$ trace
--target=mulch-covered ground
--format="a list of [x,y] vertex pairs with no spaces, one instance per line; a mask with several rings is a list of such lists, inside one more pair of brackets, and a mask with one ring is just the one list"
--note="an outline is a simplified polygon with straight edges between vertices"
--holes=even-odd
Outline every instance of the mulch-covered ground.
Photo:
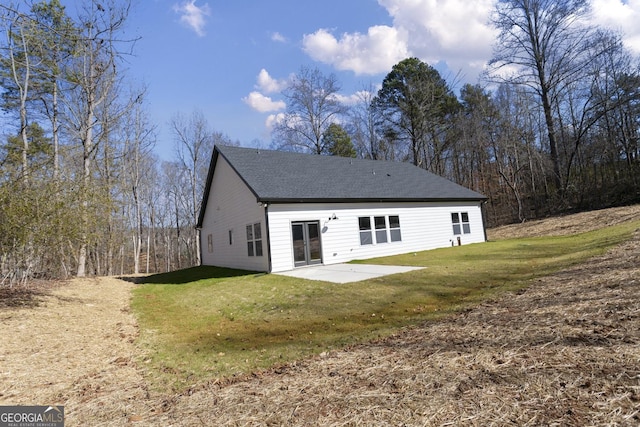
[[[640,229],[630,241],[585,264],[536,281],[524,291],[499,298],[440,321],[405,330],[381,341],[333,352],[240,379],[199,385],[180,395],[158,395],[146,389],[144,359],[135,345],[136,323],[127,307],[131,284],[108,277],[97,281],[76,281],[55,291],[35,308],[0,308],[0,404],[65,404],[68,425],[305,425],[314,426],[387,425],[391,426],[456,425],[483,426],[605,425],[640,426]],[[488,237],[497,239],[504,230],[509,236],[571,233],[640,217],[640,206],[582,214],[491,230]],[[53,347],[48,338],[60,341],[59,347]]]
[[557,236],[581,233],[619,224],[625,222],[640,219],[640,205],[633,205],[614,208],[584,212],[538,220],[529,221],[508,225],[487,230],[488,239],[490,240],[551,235]]

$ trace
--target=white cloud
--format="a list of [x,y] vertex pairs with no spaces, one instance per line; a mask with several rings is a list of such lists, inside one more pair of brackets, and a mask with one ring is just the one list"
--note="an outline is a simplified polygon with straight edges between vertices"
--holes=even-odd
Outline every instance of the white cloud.
[[[459,78],[466,82],[474,82],[491,58],[498,33],[489,23],[497,0],[378,0],[378,4],[386,9],[393,22],[391,26],[381,25],[371,26],[366,33],[355,32],[336,35],[329,29],[319,29],[313,33],[304,35],[302,40],[303,50],[314,60],[331,65],[339,70],[349,70],[358,75],[387,73],[397,63],[406,57],[415,56],[432,65],[444,63],[452,74],[462,73]],[[640,0],[591,0],[593,8],[593,23],[622,32],[625,45],[634,53],[640,55]]]
[[257,82],[255,86],[257,90],[250,93],[245,97],[241,99],[253,109],[261,113],[274,112],[282,110],[286,108],[286,103],[281,100],[274,100],[270,97],[264,94],[268,94],[281,92],[286,86],[288,82],[287,80],[279,80],[272,78],[265,69],[261,69],[257,77]]
[[408,56],[406,37],[405,32],[388,26],[374,26],[369,28],[367,34],[355,33],[345,33],[338,39],[326,29],[321,29],[312,34],[303,35],[303,49],[314,60],[334,65],[338,70],[350,70],[358,74],[376,74],[390,70],[393,65]]
[[592,15],[596,24],[613,30],[622,32],[625,46],[635,54],[640,56],[640,24],[640,0],[592,0]]
[[[454,73],[461,71],[463,80],[473,81],[485,67],[492,54],[492,49],[498,33],[489,23],[491,15],[495,8],[496,0],[378,0],[379,4],[386,8],[393,20],[393,27],[407,33],[408,49],[411,54],[433,65],[441,61],[446,63],[449,69]],[[625,45],[635,53],[640,55],[640,0],[591,0],[593,11],[593,23],[622,31]]]
[[246,97],[242,98],[243,101],[253,109],[261,113],[272,112],[278,111],[283,109],[287,106],[284,101],[275,101],[268,97],[258,92],[253,91]]
[[450,70],[455,73],[461,71],[466,79],[471,80],[475,79],[491,56],[492,46],[498,33],[488,23],[495,4],[496,0],[378,0],[379,4],[386,8],[393,19],[394,27],[402,29],[407,32],[409,42],[408,47],[412,54],[433,65],[441,61],[446,63]]
[[[332,65],[338,70],[350,70],[357,74],[375,74],[390,71],[391,67],[406,57],[415,56],[432,65],[442,62],[454,73],[461,72],[464,80],[473,81],[485,67],[492,54],[492,49],[498,33],[488,22],[498,0],[378,0],[379,4],[386,9],[393,21],[393,26],[371,26],[365,34],[357,32],[343,34],[338,38],[325,28],[303,37],[303,49],[312,59]],[[622,32],[625,45],[635,54],[640,54],[640,0],[592,0],[593,23]]]
[[348,106],[352,106],[365,101],[371,99],[376,95],[363,90],[354,93],[350,95],[346,95],[336,94],[335,98],[341,103]]
[[199,7],[195,5],[196,0],[187,0],[178,4],[174,4],[173,11],[180,15],[180,22],[195,31],[198,36],[203,37],[205,33],[204,29],[206,25],[206,17],[210,15],[211,11],[208,4],[204,4],[203,6]]
[[279,80],[272,78],[269,74],[265,69],[261,69],[260,73],[258,74],[256,88],[265,93],[274,93],[281,92],[287,85],[287,80]]
[[270,135],[271,133],[277,124],[282,123],[285,119],[285,114],[283,113],[279,113],[277,114],[272,114],[268,116],[265,122],[265,126]]
[[271,36],[271,40],[276,42],[285,43],[286,43],[287,40],[283,35],[278,32],[274,32]]
[[441,61],[445,62],[453,72],[461,70],[468,79],[473,79],[478,75],[491,55],[492,44],[497,34],[490,26],[488,22],[496,0],[378,0],[379,4],[386,9],[393,20],[393,26],[371,26],[365,34],[359,32],[342,34],[338,39],[326,29],[321,29],[312,34],[308,34],[303,37],[303,47],[306,53],[315,60],[331,64],[339,70],[350,70],[357,74],[376,74],[390,71],[393,65],[405,58],[415,56],[433,65]]

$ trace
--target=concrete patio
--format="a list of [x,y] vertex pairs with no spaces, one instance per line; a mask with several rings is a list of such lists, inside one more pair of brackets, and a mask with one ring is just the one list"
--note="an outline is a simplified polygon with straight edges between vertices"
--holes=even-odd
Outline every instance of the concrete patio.
[[299,268],[289,271],[274,273],[275,274],[283,275],[311,280],[326,281],[336,283],[350,283],[388,275],[407,272],[424,268],[425,267],[396,266],[363,264],[346,264],[319,265]]

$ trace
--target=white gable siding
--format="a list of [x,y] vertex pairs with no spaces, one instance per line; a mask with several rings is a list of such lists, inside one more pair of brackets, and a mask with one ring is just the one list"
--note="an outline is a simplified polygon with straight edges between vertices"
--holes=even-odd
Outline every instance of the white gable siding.
[[[201,236],[202,264],[206,265],[221,266],[256,271],[268,271],[267,227],[265,223],[264,209],[258,205],[256,198],[222,156],[219,155],[211,186],[210,194],[202,223]],[[263,256],[248,256],[246,226],[255,223],[261,223]],[[229,244],[229,229],[233,234],[233,243]],[[209,251],[209,235],[211,235],[212,251]]]
[[[363,203],[333,204],[273,204],[268,207],[272,268],[273,272],[290,270],[294,268],[292,244],[291,223],[298,221],[320,221],[323,264],[331,264],[345,262],[356,259],[364,259],[419,251],[450,246],[458,241],[453,232],[451,212],[468,212],[471,233],[460,235],[462,244],[482,242],[485,240],[482,216],[479,202],[441,202],[439,203],[383,203],[367,204]],[[391,216],[399,216],[402,241],[368,245],[360,245],[360,239],[358,218],[364,216]],[[335,214],[337,219],[328,220]]]

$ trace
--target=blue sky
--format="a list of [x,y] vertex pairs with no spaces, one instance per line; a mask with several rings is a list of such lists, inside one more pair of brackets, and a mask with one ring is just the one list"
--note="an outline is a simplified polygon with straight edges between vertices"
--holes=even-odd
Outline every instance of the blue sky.
[[[271,141],[268,124],[286,107],[280,93],[290,75],[299,71],[301,66],[317,67],[326,74],[335,73],[342,85],[342,94],[346,99],[370,84],[379,85],[394,64],[409,56],[416,56],[437,68],[445,78],[461,73],[463,83],[476,83],[479,73],[490,56],[495,33],[486,23],[496,0],[132,0],[133,6],[127,24],[127,35],[140,37],[135,48],[135,56],[128,59],[129,75],[138,83],[148,86],[148,109],[151,121],[158,126],[157,152],[164,159],[171,158],[173,142],[168,123],[177,112],[189,116],[195,109],[203,112],[211,127],[246,146],[268,146]],[[597,23],[624,31],[626,44],[635,54],[640,54],[640,0],[593,0],[594,18]],[[81,0],[62,0],[69,10]]]

